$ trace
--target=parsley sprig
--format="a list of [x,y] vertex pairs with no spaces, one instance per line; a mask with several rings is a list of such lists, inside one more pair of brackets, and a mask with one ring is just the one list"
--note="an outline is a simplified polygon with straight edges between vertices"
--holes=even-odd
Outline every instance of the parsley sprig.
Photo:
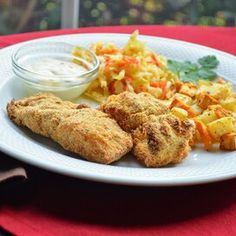
[[215,79],[217,75],[214,69],[216,69],[219,63],[218,59],[213,55],[208,55],[210,56],[205,56],[199,59],[197,63],[194,63],[189,61],[181,62],[174,60],[168,60],[168,69],[170,70],[179,77],[182,81],[187,82],[196,82],[201,79],[207,80],[211,80]]

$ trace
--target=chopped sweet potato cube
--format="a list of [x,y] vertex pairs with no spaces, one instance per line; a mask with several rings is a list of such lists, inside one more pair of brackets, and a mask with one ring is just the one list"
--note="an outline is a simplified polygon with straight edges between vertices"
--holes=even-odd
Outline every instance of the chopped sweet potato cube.
[[206,93],[202,93],[198,95],[198,100],[197,98],[198,104],[202,109],[208,109],[206,108],[210,105],[218,104],[218,101],[213,97]]
[[220,149],[225,150],[236,150],[236,133],[229,133],[227,134],[226,134],[222,136],[221,135],[220,142]]

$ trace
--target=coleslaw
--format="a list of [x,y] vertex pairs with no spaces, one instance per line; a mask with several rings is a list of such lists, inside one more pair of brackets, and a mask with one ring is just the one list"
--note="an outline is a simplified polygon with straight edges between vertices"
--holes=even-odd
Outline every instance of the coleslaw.
[[178,80],[177,76],[167,68],[167,62],[166,58],[152,51],[146,47],[144,42],[137,40],[138,32],[137,29],[130,37],[126,45],[122,49],[111,43],[105,45],[101,42],[97,42],[90,47],[100,59],[100,68],[98,78],[94,81],[91,84],[85,93],[86,95],[99,102],[104,101],[110,94],[118,94],[125,91],[137,92],[147,92],[160,99],[169,99],[173,94],[171,87],[174,82]]

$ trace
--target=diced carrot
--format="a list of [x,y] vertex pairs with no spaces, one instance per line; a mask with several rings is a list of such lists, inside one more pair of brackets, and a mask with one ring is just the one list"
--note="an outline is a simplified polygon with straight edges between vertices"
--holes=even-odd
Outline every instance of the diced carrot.
[[183,84],[183,82],[179,81],[178,79],[175,83],[175,88],[177,92],[178,92]]
[[188,116],[191,117],[195,117],[196,115],[196,114],[191,108],[191,107],[180,100],[176,98],[172,101],[172,102],[170,106],[169,105],[169,109],[172,109],[174,107],[178,107],[183,109],[187,111],[188,112]]
[[218,119],[224,117],[224,115],[222,111],[217,109],[215,112],[216,115]]
[[188,116],[192,118],[196,116],[197,115],[191,108],[191,107],[186,111],[188,112]]
[[229,112],[222,107],[220,106],[215,108],[215,113],[218,119],[224,117],[230,116],[230,112]]
[[160,83],[160,88],[162,89],[162,93],[160,98],[163,99],[167,98],[166,97],[167,91],[167,86],[166,88],[167,82],[166,80],[161,80]]
[[171,109],[171,108],[176,107],[183,108],[181,109],[187,110],[191,107],[190,106],[184,103],[180,100],[176,98],[172,101],[172,102],[169,108]]
[[160,87],[162,90],[165,89],[167,82],[166,80],[160,80],[159,84],[160,82]]
[[222,136],[221,135],[220,142],[220,149],[225,150],[232,150],[230,151],[236,150],[236,134],[234,131],[233,133],[229,133]]
[[208,131],[206,126],[203,122],[198,120],[199,119],[194,119],[194,121],[196,125],[196,127],[201,136],[202,140],[203,140],[204,146],[206,150],[210,150],[212,147],[212,139]]
[[199,94],[197,99],[198,103],[199,106],[203,109],[207,109],[209,105],[212,105],[220,103],[217,101],[219,100],[217,100],[213,97],[206,93],[202,93],[200,94]]

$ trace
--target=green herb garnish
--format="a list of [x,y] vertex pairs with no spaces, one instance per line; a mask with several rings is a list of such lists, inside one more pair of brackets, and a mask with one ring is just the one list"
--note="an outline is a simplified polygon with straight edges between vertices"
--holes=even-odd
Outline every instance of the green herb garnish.
[[181,62],[173,60],[168,60],[168,69],[170,70],[179,77],[181,81],[188,82],[196,82],[201,79],[206,80],[211,80],[215,79],[217,75],[214,69],[216,69],[219,63],[219,62],[215,56],[211,55],[207,56],[205,56],[199,59],[198,58],[198,63],[193,63],[189,61]]

